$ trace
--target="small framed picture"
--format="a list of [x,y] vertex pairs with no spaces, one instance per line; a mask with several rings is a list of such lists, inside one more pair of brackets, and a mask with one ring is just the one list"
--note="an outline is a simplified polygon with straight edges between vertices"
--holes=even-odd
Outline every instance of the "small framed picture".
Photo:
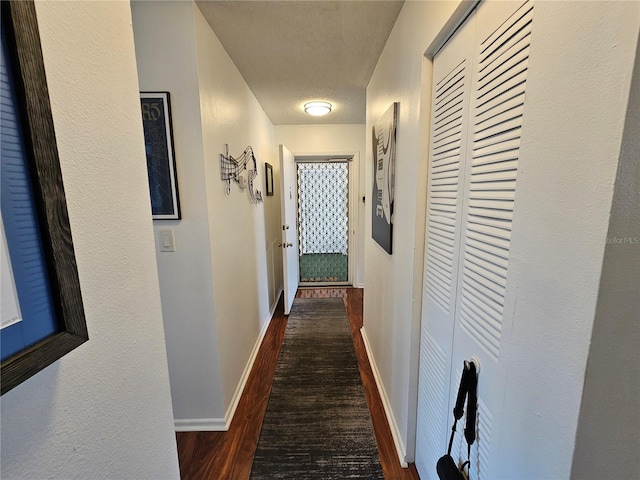
[[152,212],[152,219],[157,220],[173,220],[181,218],[176,173],[176,167],[173,141],[169,92],[141,92],[140,95],[148,174]]
[[273,179],[273,170],[272,165],[268,164],[270,163],[265,163],[265,168],[266,190],[266,196],[273,196],[274,194]]

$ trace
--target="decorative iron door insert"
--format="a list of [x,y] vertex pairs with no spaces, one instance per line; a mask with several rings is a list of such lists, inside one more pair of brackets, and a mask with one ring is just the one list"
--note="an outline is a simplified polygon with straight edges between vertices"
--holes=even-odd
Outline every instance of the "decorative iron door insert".
[[300,256],[300,282],[348,282],[348,276],[349,211],[348,192],[348,162],[313,162],[297,164],[298,190],[298,209]]

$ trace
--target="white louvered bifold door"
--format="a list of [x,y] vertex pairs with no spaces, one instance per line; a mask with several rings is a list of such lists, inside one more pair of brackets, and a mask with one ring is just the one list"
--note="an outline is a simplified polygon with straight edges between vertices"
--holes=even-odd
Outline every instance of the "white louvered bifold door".
[[449,403],[450,370],[457,285],[462,224],[462,209],[464,170],[464,157],[467,150],[467,134],[472,62],[472,52],[468,50],[474,39],[473,19],[469,20],[435,57],[433,75],[430,156],[428,191],[428,204],[421,337],[421,348],[416,448],[416,464],[422,479],[436,478],[435,463],[444,452],[448,441],[447,422],[452,407]]
[[[517,2],[486,1],[481,3],[474,13],[434,59],[434,72],[438,71],[445,55],[449,56],[449,44],[459,43],[459,38],[465,39],[466,45],[457,45],[462,56],[465,49],[470,59],[470,100],[463,119],[461,144],[466,148],[459,154],[456,210],[448,221],[455,226],[453,250],[447,258],[456,270],[451,274],[452,284],[439,283],[439,249],[439,203],[446,188],[440,187],[438,169],[438,125],[433,119],[432,127],[424,284],[417,449],[425,448],[425,453],[416,451],[416,462],[421,478],[437,478],[434,460],[444,453],[452,422],[452,411],[463,361],[474,356],[480,358],[481,368],[478,387],[477,439],[471,451],[471,480],[491,478],[492,417],[499,409],[503,397],[507,369],[500,361],[503,316],[511,301],[507,284],[509,255],[516,190],[519,151],[525,105],[525,94],[533,12],[533,1]],[[466,444],[460,427],[453,453],[455,459],[467,460]],[[434,86],[433,113],[438,115],[437,91]],[[444,382],[444,400],[438,398]],[[442,404],[446,405],[446,411],[440,414]],[[424,458],[423,465],[418,464],[418,458]]]

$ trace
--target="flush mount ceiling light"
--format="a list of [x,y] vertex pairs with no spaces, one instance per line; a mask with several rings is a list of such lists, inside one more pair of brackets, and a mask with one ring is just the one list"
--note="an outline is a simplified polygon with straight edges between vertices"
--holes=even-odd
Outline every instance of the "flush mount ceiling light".
[[327,114],[331,112],[332,106],[329,102],[309,102],[304,105],[305,112],[311,115],[316,116],[322,116]]

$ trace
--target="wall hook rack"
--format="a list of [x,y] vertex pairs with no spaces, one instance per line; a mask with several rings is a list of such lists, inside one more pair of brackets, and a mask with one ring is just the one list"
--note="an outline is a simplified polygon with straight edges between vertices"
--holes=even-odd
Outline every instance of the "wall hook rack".
[[[257,163],[251,146],[247,147],[237,160],[229,154],[229,146],[225,143],[225,153],[220,155],[221,165],[221,178],[226,184],[226,194],[230,196],[231,188],[231,180],[235,181],[243,190],[246,185],[245,180],[241,175],[244,170],[247,170],[247,180],[251,201],[254,205],[263,202],[262,192],[254,188],[253,183],[258,174],[257,171]],[[252,165],[248,165],[250,161]]]

